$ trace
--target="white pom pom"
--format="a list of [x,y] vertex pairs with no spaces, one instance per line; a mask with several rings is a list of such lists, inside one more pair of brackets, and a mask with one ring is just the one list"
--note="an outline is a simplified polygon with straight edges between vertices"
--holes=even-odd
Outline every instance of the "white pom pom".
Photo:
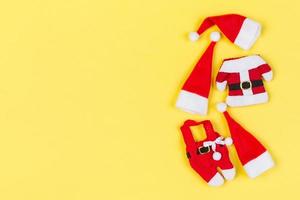
[[227,109],[227,104],[223,102],[222,103],[218,103],[217,106],[217,110],[220,112],[225,112]]
[[219,32],[215,31],[216,32],[212,32],[210,35],[211,42],[212,41],[216,42],[219,41],[221,36]]
[[200,36],[197,32],[191,32],[190,31],[189,36],[190,41],[194,42],[198,40]]
[[217,152],[214,152],[213,155],[213,159],[217,161],[221,159],[222,156],[221,153]]
[[226,137],[228,138],[224,138],[226,139],[224,140],[226,145],[229,146],[233,144],[233,141],[231,137]]

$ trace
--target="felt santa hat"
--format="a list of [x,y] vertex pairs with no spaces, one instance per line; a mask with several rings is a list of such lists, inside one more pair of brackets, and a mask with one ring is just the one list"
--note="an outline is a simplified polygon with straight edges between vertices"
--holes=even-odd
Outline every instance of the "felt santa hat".
[[180,92],[176,103],[176,107],[188,112],[202,115],[206,115],[208,110],[208,98],[211,85],[212,66],[212,62],[214,47],[216,43],[220,38],[220,32],[212,32],[210,36],[211,42],[206,50],[196,65],[186,81],[183,86]]
[[235,146],[239,159],[242,164],[244,169],[249,177],[253,178],[259,175],[273,167],[274,163],[270,154],[262,144],[252,135],[246,130],[237,122],[232,118],[226,110],[228,106],[224,103],[220,103],[217,105],[217,109],[224,114],[230,131],[234,146]]
[[189,36],[191,41],[196,41],[204,31],[205,32],[208,28],[214,25],[218,26],[221,32],[233,43],[245,50],[247,50],[251,48],[259,36],[261,32],[261,25],[257,22],[244,16],[236,14],[228,14],[224,15],[207,17],[202,23],[197,32],[191,32]]

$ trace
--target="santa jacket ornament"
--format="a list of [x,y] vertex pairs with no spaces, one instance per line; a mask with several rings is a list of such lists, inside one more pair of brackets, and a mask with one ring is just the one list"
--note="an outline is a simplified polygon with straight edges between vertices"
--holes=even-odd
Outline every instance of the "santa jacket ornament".
[[270,66],[258,55],[252,55],[243,57],[224,60],[222,66],[221,66],[216,79],[216,85],[219,90],[223,91],[228,84],[229,91],[228,95],[226,99],[226,103],[230,106],[235,107],[240,106],[244,106],[257,104],[264,103],[268,101],[268,95],[264,88],[263,79],[267,81],[271,80],[273,76]]

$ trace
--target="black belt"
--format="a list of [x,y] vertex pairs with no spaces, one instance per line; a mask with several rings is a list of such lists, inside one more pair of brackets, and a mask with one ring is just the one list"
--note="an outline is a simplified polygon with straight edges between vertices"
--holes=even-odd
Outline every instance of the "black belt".
[[251,81],[246,81],[239,83],[233,84],[229,84],[229,90],[240,90],[244,89],[243,90],[252,88],[256,87],[263,86],[263,81],[261,80],[255,80]]
[[[205,154],[210,152],[211,151],[211,147],[210,146],[206,147],[202,146],[198,148],[197,147],[196,153],[197,155],[201,154]],[[187,151],[186,155],[189,160],[191,157],[190,153],[188,152]]]

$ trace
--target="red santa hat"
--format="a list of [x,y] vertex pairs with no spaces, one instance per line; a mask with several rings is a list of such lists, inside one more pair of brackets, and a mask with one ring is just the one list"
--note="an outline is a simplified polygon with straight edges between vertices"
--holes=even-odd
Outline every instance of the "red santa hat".
[[208,110],[208,98],[211,85],[212,66],[212,62],[214,47],[216,43],[220,38],[220,32],[212,32],[210,36],[211,42],[206,50],[196,65],[186,81],[183,86],[180,92],[176,103],[176,107],[188,112],[202,115],[206,115]]
[[244,16],[236,14],[228,14],[224,15],[207,17],[202,23],[197,32],[191,32],[189,36],[191,41],[196,41],[204,31],[205,32],[208,28],[214,25],[218,26],[221,32],[233,43],[245,50],[247,50],[251,48],[259,36],[261,31],[261,25],[257,22]]
[[242,164],[244,169],[249,177],[253,178],[259,175],[273,167],[274,163],[270,154],[262,144],[251,134],[246,130],[237,122],[232,118],[226,110],[228,106],[224,103],[220,103],[217,105],[217,109],[224,114],[230,131],[232,140],[237,152],[239,159]]

